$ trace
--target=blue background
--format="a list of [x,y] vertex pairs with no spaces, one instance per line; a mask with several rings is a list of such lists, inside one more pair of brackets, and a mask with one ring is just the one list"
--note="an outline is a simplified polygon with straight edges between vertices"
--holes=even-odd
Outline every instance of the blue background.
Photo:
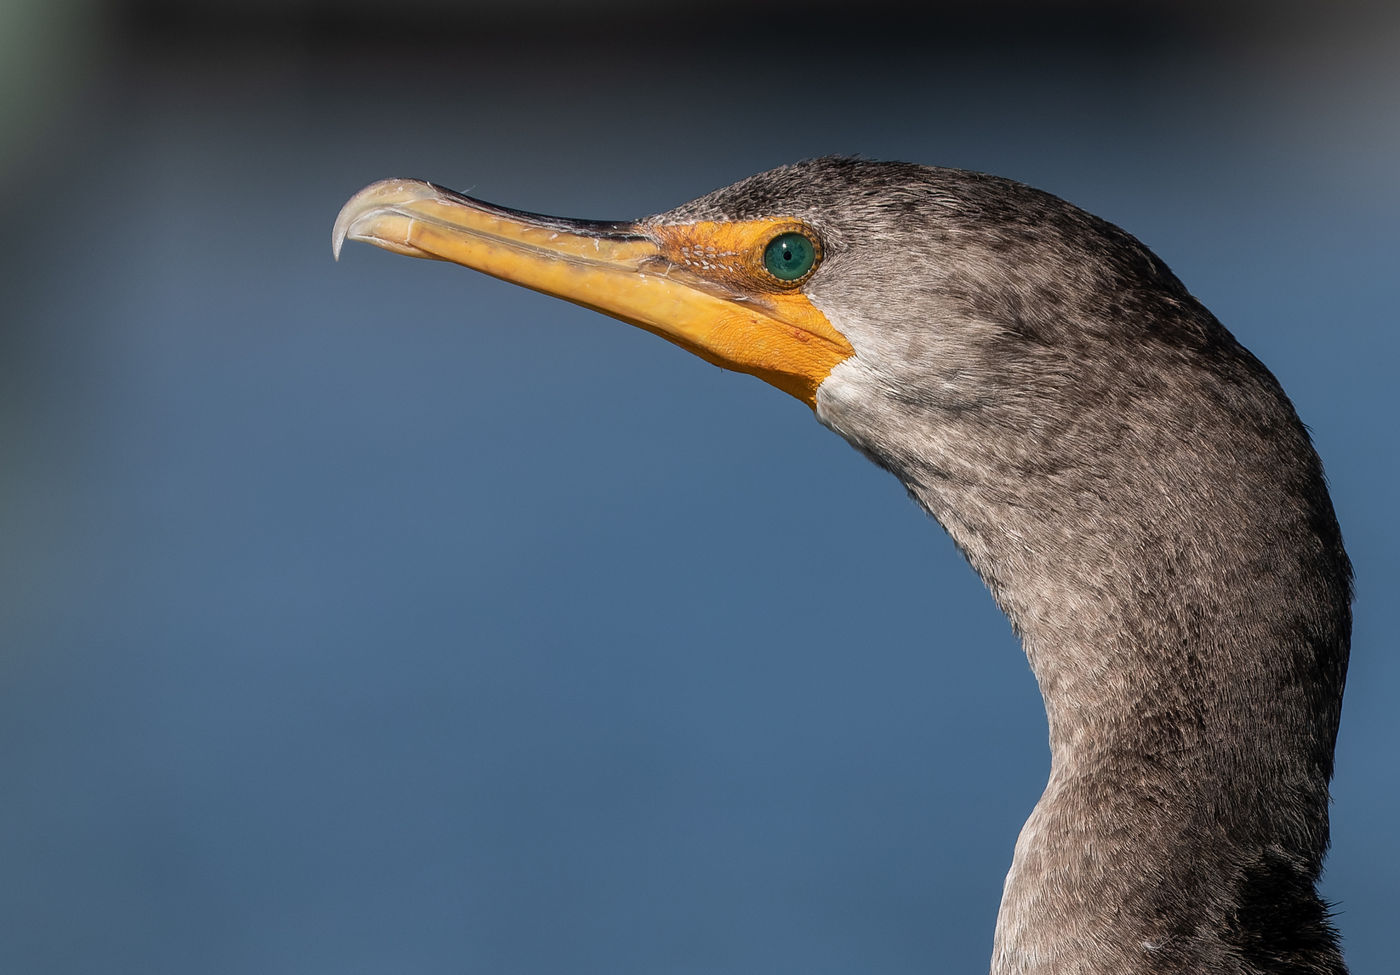
[[174,4],[13,2],[0,22],[0,249],[0,971],[70,973],[674,973],[986,971],[1002,875],[1049,766],[1039,694],[1008,625],[936,524],[793,399],[598,315],[470,273],[353,245],[333,264],[329,228],[344,199],[375,178],[416,175],[522,209],[607,219],[652,213],[769,166],[831,151],[989,170],[1046,188],[1136,233],[1274,370],[1314,432],[1358,575],[1354,652],[1335,777],[1334,848],[1325,880],[1355,973],[1390,969],[1400,883],[1396,604],[1396,282],[1400,98],[1395,15],[1357,5],[1215,4],[991,4],[979,15],[934,6],[923,21],[817,3],[792,24],[783,9],[721,4],[667,14],[638,3],[513,5],[211,2],[198,18]]

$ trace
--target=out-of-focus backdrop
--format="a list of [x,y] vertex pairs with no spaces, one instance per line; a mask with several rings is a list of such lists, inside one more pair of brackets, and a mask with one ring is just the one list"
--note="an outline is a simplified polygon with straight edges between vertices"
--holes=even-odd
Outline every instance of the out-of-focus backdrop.
[[1043,714],[1021,650],[991,600],[936,525],[793,399],[602,317],[471,273],[353,245],[333,264],[328,233],[341,202],[374,178],[416,175],[523,209],[608,219],[651,213],[772,165],[834,151],[987,170],[1039,185],[1126,227],[1150,245],[1280,378],[1315,434],[1358,574],[1354,653],[1335,782],[1334,847],[1325,882],[1356,973],[1391,970],[1400,877],[1396,605],[1396,286],[1400,102],[1395,5],[1210,2],[933,4],[915,19],[888,2],[706,5],[235,0],[208,3],[5,0],[0,33],[0,971],[16,973],[908,973],[985,971],[1003,873],[1048,769]]

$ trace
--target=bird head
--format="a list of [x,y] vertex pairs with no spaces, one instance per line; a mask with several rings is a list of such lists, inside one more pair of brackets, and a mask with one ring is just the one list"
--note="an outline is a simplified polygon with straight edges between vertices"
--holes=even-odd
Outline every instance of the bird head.
[[[993,176],[904,164],[826,157],[763,172],[664,213],[631,222],[585,221],[542,216],[499,207],[417,180],[385,180],[368,187],[346,203],[333,230],[336,254],[346,239],[366,241],[399,253],[450,261],[590,307],[651,331],[719,366],[755,375],[806,403],[823,420],[888,466],[905,452],[931,459],[923,441],[902,451],[895,428],[938,426],[967,418],[1034,431],[1063,411],[1047,410],[1045,400],[1073,394],[1087,403],[1098,380],[1134,371],[1115,335],[1161,304],[1195,305],[1170,272],[1132,237],[1048,194]],[[1175,316],[1186,332],[1201,316]]]
[[[1319,475],[1301,428],[1276,383],[1150,251],[1129,234],[1049,194],[986,174],[897,163],[825,157],[760,173],[664,213],[631,222],[595,222],[541,216],[487,204],[421,181],[388,180],[368,186],[345,205],[334,227],[335,250],[347,239],[366,241],[398,253],[450,261],[593,308],[652,332],[717,365],[755,375],[807,404],[823,422],[896,476],[944,526],[989,583],[1018,628],[1032,627],[1053,601],[1133,591],[1107,574],[1137,571],[1121,552],[1157,548],[1182,565],[1226,544],[1208,531],[1231,532],[1257,508],[1258,491],[1307,493]],[[1279,479],[1282,469],[1298,471],[1292,483]]]

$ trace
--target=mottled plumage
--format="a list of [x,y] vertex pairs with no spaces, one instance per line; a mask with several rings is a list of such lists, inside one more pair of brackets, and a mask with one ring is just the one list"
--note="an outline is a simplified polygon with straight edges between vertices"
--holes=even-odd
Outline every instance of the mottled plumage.
[[804,290],[857,350],[819,387],[817,418],[900,479],[965,552],[1019,632],[1046,701],[1053,759],[1050,783],[1018,843],[997,926],[995,973],[1336,973],[1345,971],[1315,883],[1328,842],[1328,789],[1349,645],[1350,570],[1316,453],[1281,386],[1141,243],[1121,230],[1046,193],[997,177],[904,164],[824,159],[760,174],[655,218],[659,222],[796,214],[821,233],[826,259]]

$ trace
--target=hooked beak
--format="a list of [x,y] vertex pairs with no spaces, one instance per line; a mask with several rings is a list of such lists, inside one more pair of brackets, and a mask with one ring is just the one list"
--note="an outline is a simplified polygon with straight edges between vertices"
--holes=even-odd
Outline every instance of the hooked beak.
[[[815,408],[816,390],[834,366],[854,353],[851,345],[800,291],[768,285],[742,260],[762,247],[775,228],[792,224],[778,220],[678,225],[584,221],[531,214],[489,204],[420,180],[385,180],[366,187],[345,203],[334,225],[332,245],[337,260],[345,240],[364,241],[396,253],[453,262],[599,311],[658,335],[716,365],[755,375]],[[737,255],[729,265],[694,258],[707,252]]]

